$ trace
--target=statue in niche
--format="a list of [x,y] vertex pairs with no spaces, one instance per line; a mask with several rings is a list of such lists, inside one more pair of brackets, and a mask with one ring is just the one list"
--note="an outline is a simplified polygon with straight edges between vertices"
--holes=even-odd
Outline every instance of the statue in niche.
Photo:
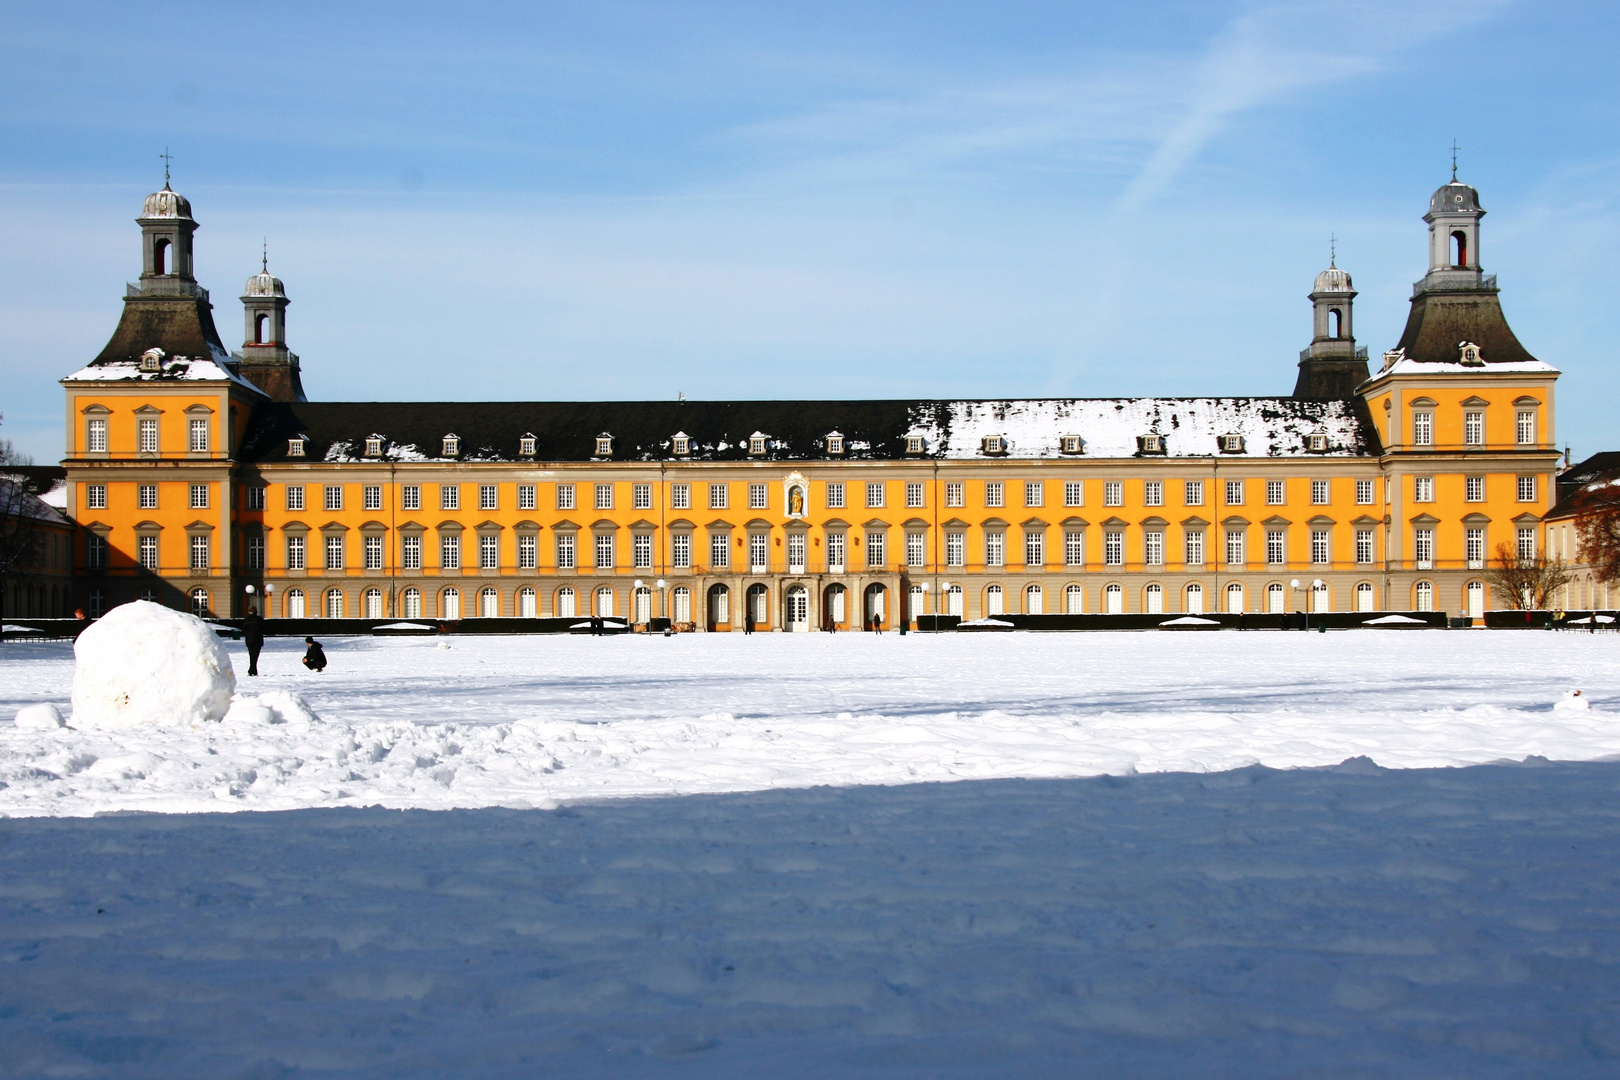
[[795,485],[789,489],[788,508],[788,516],[796,518],[804,516],[804,505],[805,499],[803,486]]

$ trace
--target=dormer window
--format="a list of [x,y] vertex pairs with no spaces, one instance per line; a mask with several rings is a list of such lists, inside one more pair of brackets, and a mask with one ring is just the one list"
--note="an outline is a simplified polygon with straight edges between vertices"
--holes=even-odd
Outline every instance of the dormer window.
[[287,456],[292,457],[304,457],[306,452],[306,440],[302,435],[289,438],[288,443]]
[[459,437],[453,434],[444,436],[442,440],[442,457],[455,457],[459,455]]
[[690,454],[690,438],[683,432],[678,432],[672,438],[672,453],[676,456],[686,456]]
[[1482,366],[1484,362],[1480,347],[1475,343],[1465,341],[1460,344],[1460,363],[1469,366]]
[[1005,453],[1007,449],[1007,440],[1000,436],[987,436],[982,439],[981,449],[984,454],[998,454]]
[[520,456],[534,456],[536,452],[537,439],[533,434],[523,434],[519,440],[519,452]]
[[160,373],[163,353],[161,349],[154,348],[148,350],[141,355],[139,362],[139,370],[144,373]]
[[919,436],[908,436],[906,439],[906,445],[905,449],[907,454],[920,454],[924,452],[925,446],[925,441],[923,437]]
[[1061,452],[1065,454],[1078,454],[1082,452],[1083,447],[1082,438],[1077,435],[1066,435],[1061,437],[1060,444]]
[[768,438],[760,432],[756,432],[748,439],[748,454],[756,456],[765,454],[767,450]]
[[597,436],[595,440],[595,456],[600,457],[609,457],[612,453],[612,449],[613,437],[607,433],[602,433]]
[[1307,436],[1306,441],[1308,450],[1312,452],[1325,452],[1328,448],[1328,436],[1324,433],[1312,433]]
[[1242,453],[1244,449],[1244,437],[1237,434],[1226,434],[1219,437],[1219,448],[1222,453]]
[[826,438],[826,450],[829,455],[842,455],[845,451],[844,442],[844,438],[841,433],[835,431],[828,434]]
[[381,457],[383,440],[381,436],[377,435],[372,435],[365,440],[365,445],[364,454],[368,457]]
[[1158,434],[1147,434],[1138,437],[1139,452],[1145,454],[1161,454],[1165,452],[1165,448],[1163,436]]

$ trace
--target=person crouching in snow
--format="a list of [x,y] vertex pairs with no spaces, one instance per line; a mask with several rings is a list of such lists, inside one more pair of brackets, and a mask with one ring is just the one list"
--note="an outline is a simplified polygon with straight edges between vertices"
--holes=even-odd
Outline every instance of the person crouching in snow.
[[311,637],[306,637],[307,649],[302,661],[305,667],[316,672],[321,672],[328,664],[321,644]]

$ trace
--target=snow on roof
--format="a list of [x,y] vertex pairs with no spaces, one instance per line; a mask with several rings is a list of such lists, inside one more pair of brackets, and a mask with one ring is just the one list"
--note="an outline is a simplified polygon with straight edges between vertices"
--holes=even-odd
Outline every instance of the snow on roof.
[[[1004,451],[1009,458],[1061,457],[1064,435],[1080,435],[1085,457],[1130,457],[1140,454],[1139,436],[1162,435],[1164,457],[1208,456],[1223,453],[1239,457],[1290,456],[1305,453],[1309,434],[1326,434],[1328,456],[1353,456],[1367,452],[1366,437],[1351,401],[1312,401],[1287,398],[1122,398],[1084,399],[966,400],[944,402],[944,424],[924,413],[908,434],[921,435],[946,458],[980,458],[985,437],[1003,437],[1009,442]],[[1232,434],[1241,437],[1241,450],[1225,451],[1219,440]]]
[[1542,361],[1466,364],[1401,359],[1390,367],[1377,373],[1374,378],[1392,374],[1407,375],[1432,375],[1438,373],[1471,375],[1490,374],[1561,374],[1560,370]]
[[262,395],[263,391],[231,370],[227,366],[212,359],[177,356],[170,356],[163,360],[160,372],[142,371],[138,361],[106,361],[84,367],[67,376],[63,382],[115,382],[136,381],[159,382],[190,381],[220,381],[231,382]]

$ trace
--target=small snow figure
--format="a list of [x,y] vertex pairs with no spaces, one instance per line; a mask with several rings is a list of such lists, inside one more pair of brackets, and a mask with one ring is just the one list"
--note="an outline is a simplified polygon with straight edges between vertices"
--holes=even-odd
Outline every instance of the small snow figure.
[[1580,711],[1589,710],[1589,701],[1583,697],[1581,690],[1575,689],[1567,693],[1564,698],[1554,704],[1554,710]]
[[305,667],[315,672],[320,672],[328,665],[322,646],[311,637],[305,637],[307,648],[302,661]]

